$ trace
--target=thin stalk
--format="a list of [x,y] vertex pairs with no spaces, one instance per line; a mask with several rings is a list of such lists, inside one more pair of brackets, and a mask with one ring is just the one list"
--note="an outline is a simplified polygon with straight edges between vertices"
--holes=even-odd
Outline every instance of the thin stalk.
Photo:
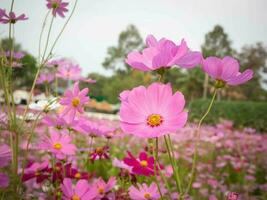
[[43,63],[46,53],[48,46],[51,33],[53,23],[54,19],[54,16],[52,16],[52,17],[49,28],[47,38],[45,45],[45,47],[42,58],[41,63]]
[[47,19],[49,15],[50,11],[48,11],[43,22],[42,27],[39,38],[39,42],[38,53],[38,58],[39,64],[41,61],[41,57],[40,59],[41,55],[41,48],[42,38],[45,28]]
[[197,160],[198,152],[198,148],[200,137],[200,131],[202,123],[210,111],[214,102],[217,93],[217,89],[214,90],[213,96],[208,107],[208,108],[205,113],[201,118],[198,124],[196,134],[197,140],[196,138],[195,144],[195,148],[193,160],[193,165],[192,167],[190,180],[186,190],[186,193],[184,194],[188,194],[189,190],[190,191],[192,184],[194,180],[194,178],[196,171]]

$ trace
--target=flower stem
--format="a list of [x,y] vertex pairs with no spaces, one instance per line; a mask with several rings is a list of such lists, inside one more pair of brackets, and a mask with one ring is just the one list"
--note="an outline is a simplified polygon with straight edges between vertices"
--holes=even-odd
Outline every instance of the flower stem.
[[208,108],[205,113],[201,118],[198,124],[196,132],[197,139],[195,141],[195,148],[193,160],[193,165],[192,167],[190,180],[185,193],[186,195],[190,191],[192,184],[193,183],[196,171],[197,160],[198,152],[198,148],[200,137],[200,131],[202,123],[210,111],[214,102],[217,93],[217,89],[215,89],[213,95],[213,96],[208,107]]

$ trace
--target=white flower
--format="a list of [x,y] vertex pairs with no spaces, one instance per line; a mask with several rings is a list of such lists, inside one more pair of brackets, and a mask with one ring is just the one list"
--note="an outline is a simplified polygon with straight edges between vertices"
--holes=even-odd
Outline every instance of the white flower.
[[45,100],[40,100],[36,103],[31,103],[29,106],[30,109],[37,110],[41,111],[48,112],[52,110],[56,109],[60,107],[60,105],[57,100],[57,98],[51,98],[53,99]]

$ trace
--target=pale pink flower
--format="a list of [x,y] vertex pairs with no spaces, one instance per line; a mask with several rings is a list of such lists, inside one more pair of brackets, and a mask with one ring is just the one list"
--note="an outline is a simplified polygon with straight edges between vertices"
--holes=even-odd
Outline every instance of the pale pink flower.
[[95,200],[99,200],[103,198],[106,194],[112,190],[116,184],[116,178],[114,177],[110,177],[107,183],[101,178],[98,178],[93,184],[94,190],[98,193],[95,199]]
[[48,9],[52,9],[52,13],[55,18],[58,15],[64,18],[66,16],[63,14],[69,10],[65,7],[67,7],[69,3],[68,2],[64,2],[61,0],[47,0],[47,7]]
[[149,186],[146,184],[144,183],[141,185],[142,184],[138,184],[138,187],[132,186],[129,189],[129,195],[132,200],[156,200],[160,199],[160,193],[158,191],[157,185],[154,183],[153,183]]
[[10,146],[8,146],[5,144],[4,144],[0,146],[0,167],[4,167],[8,165],[9,165],[11,158],[11,151],[9,147]]
[[65,80],[70,80],[77,81],[81,79],[82,79],[81,72],[82,69],[78,66],[80,65],[76,65],[70,61],[66,60],[62,63],[61,63],[57,69],[57,71],[56,76]]
[[54,74],[50,73],[41,73],[38,78],[36,82],[38,84],[44,84],[44,83],[46,84],[51,83],[54,79],[54,77],[55,79]]

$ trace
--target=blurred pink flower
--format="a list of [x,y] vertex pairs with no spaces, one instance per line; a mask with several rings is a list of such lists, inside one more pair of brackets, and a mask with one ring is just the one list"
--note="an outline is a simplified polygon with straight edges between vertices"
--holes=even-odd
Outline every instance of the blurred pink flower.
[[49,135],[51,137],[45,137],[39,145],[39,148],[43,150],[51,152],[56,158],[60,159],[64,159],[65,157],[66,156],[75,155],[76,148],[74,144],[71,143],[72,140],[70,136],[66,133],[60,133],[55,131],[51,131]]
[[178,91],[172,95],[172,89],[170,84],[153,83],[147,88],[140,86],[133,89],[129,92],[127,98],[125,95],[123,98],[128,100],[121,101],[121,107],[119,112],[121,127],[124,132],[132,134],[140,137],[147,138],[159,137],[160,136],[177,131],[180,128],[184,126],[187,120],[187,112],[183,111],[185,103],[184,97],[182,93]]
[[65,80],[69,80],[78,81],[78,80],[82,79],[81,72],[81,68],[77,65],[73,64],[72,62],[67,60],[68,61],[62,61],[62,63],[58,66],[56,76]]
[[116,184],[116,178],[114,177],[110,177],[107,183],[101,178],[98,178],[93,184],[93,189],[98,193],[96,197],[95,196],[95,200],[99,200],[105,197],[105,195],[113,189]]
[[134,68],[139,70],[146,71],[156,70],[162,68],[168,68],[177,65],[184,68],[190,68],[194,67],[199,64],[200,64],[202,57],[201,53],[197,52],[191,52],[188,48],[186,42],[182,40],[180,45],[177,45],[173,42],[164,38],[163,38],[158,41],[156,39],[153,35],[148,35],[146,41],[147,48],[144,49],[142,53],[136,51],[129,53],[125,62]]
[[9,165],[11,158],[11,151],[9,147],[10,146],[8,146],[5,144],[4,144],[0,146],[0,167],[4,167],[8,165]]
[[[22,14],[18,16],[16,16],[14,12],[9,12],[11,13],[7,14],[6,11],[1,9],[0,14],[1,12],[0,17],[0,23],[6,24],[9,23],[15,24],[17,21],[21,21],[26,20],[28,19],[25,14]],[[2,18],[1,16],[2,14]]]
[[8,187],[9,183],[9,178],[6,174],[2,173],[0,173],[0,188],[4,188]]
[[231,85],[239,85],[244,83],[252,79],[253,75],[253,71],[250,69],[248,69],[243,72],[239,72],[239,65],[238,61],[231,57],[227,56],[222,59],[215,57],[209,57],[203,60],[202,67],[204,71],[208,74],[214,79],[216,80],[215,86],[218,87],[222,87],[226,84]]
[[38,78],[36,83],[38,84],[42,84],[47,83],[45,84],[51,83],[54,79],[54,74],[50,73],[41,73]]
[[62,200],[93,200],[96,196],[96,191],[95,191],[92,189],[90,187],[87,181],[85,180],[79,180],[73,188],[72,181],[70,178],[65,178],[62,183],[61,186],[62,194],[63,192]]
[[22,178],[22,182],[23,180],[24,182],[34,178],[36,178],[36,183],[40,183],[42,182],[49,177],[48,168],[49,162],[47,161],[45,161],[41,163],[36,162],[31,164],[28,168],[25,169],[25,172]]
[[76,82],[73,87],[73,89],[72,91],[68,89],[65,93],[60,102],[61,105],[65,106],[63,111],[60,116],[68,114],[69,118],[73,121],[77,112],[82,113],[83,113],[84,109],[83,106],[89,101],[89,97],[87,95],[89,90],[87,89],[89,88],[84,88],[84,89],[80,91],[79,86],[79,82]]
[[69,3],[68,2],[64,2],[61,0],[47,0],[47,7],[48,9],[52,9],[52,13],[55,18],[57,14],[58,15],[64,18],[66,16],[63,14],[69,10],[65,7],[67,7]]
[[90,154],[90,158],[92,162],[96,160],[105,159],[109,159],[109,147],[107,146],[103,146],[105,147],[99,147],[95,148],[93,152]]
[[151,183],[148,187],[148,185],[144,183],[141,185],[142,184],[138,184],[138,187],[132,186],[129,189],[129,195],[132,200],[156,200],[160,199],[160,195],[158,191],[157,185],[155,183]]

